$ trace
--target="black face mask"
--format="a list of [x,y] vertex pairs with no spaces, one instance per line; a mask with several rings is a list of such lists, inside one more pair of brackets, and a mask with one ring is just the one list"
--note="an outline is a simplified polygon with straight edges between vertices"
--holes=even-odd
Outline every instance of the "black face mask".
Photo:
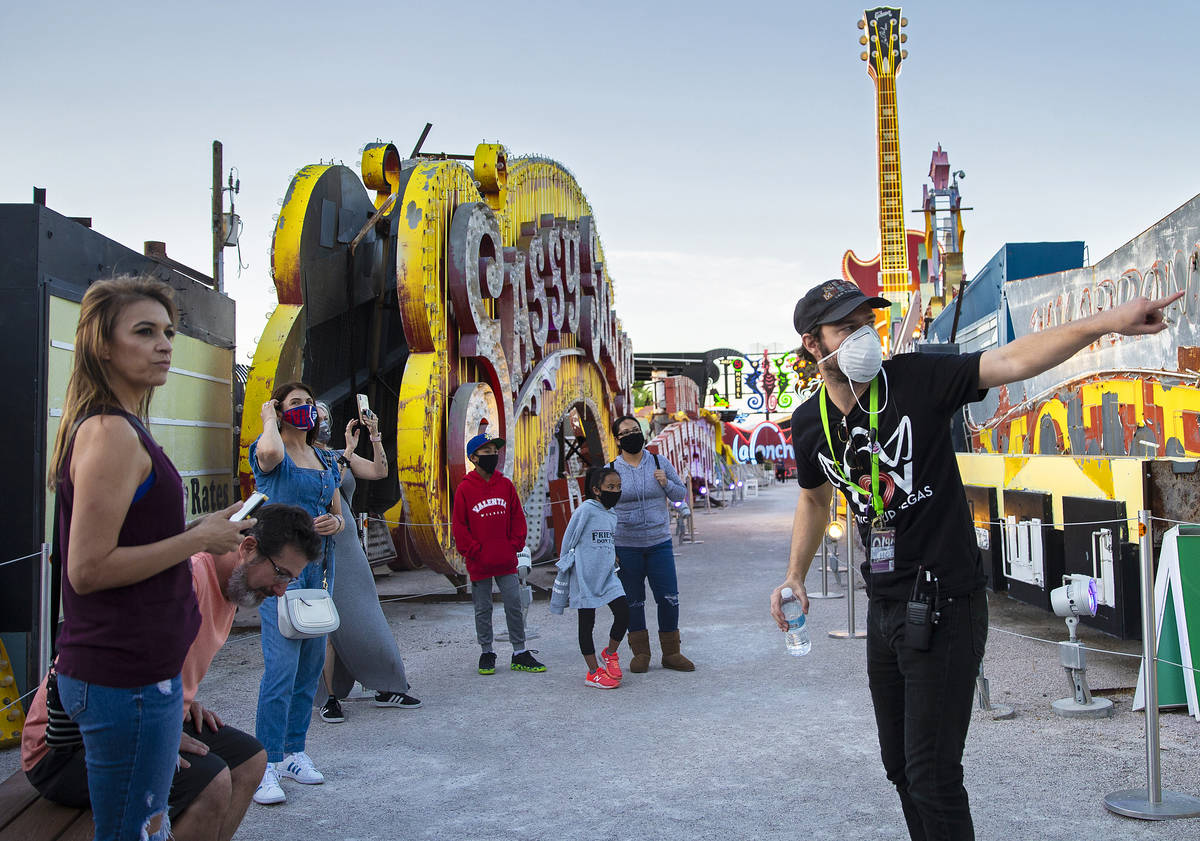
[[618,445],[620,449],[630,454],[637,454],[643,449],[645,442],[644,435],[640,432],[634,432],[618,439]]
[[481,471],[489,474],[494,473],[498,465],[499,459],[499,454],[495,453],[491,454],[481,454],[477,456],[477,465]]
[[599,493],[599,500],[605,509],[611,509],[619,502],[621,495],[621,491],[609,491],[601,490]]

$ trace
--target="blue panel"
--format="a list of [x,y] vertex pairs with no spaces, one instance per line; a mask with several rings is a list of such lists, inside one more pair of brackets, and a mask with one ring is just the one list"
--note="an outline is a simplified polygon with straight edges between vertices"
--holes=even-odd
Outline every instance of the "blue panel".
[[1008,270],[1004,281],[1009,281],[1083,267],[1084,243],[1080,241],[1065,242],[1015,243],[1006,244],[1005,249],[1008,255]]
[[[1083,267],[1084,244],[1081,240],[1064,242],[1006,243],[970,281],[963,296],[959,330],[999,310],[1001,289],[1005,282],[1076,268]],[[955,305],[951,304],[932,322],[928,331],[929,341],[948,342],[953,321]]]

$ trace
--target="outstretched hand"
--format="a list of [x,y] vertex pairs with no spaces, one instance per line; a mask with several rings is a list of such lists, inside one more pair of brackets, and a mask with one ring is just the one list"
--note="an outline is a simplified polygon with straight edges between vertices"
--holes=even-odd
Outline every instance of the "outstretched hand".
[[1154,300],[1141,296],[1109,311],[1110,331],[1126,335],[1141,335],[1154,334],[1166,329],[1168,323],[1164,315],[1165,308],[1176,302],[1185,294],[1182,290],[1172,295]]

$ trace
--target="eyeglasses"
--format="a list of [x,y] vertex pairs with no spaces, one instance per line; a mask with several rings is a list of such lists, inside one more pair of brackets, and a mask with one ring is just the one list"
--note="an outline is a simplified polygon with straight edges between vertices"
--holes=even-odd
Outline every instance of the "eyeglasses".
[[260,554],[260,557],[266,560],[273,568],[276,578],[282,582],[290,584],[299,578],[278,566],[274,560],[268,556]]

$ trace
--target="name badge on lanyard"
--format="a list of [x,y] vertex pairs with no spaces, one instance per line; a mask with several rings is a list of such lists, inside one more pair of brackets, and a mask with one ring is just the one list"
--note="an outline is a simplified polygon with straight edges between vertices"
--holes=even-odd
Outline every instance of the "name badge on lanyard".
[[869,553],[870,569],[873,574],[892,573],[895,569],[895,529],[874,524],[869,531]]
[[826,392],[824,384],[821,389],[819,406],[827,443],[836,468],[844,479],[849,492],[869,497],[869,501],[876,515],[869,532],[867,549],[872,574],[892,573],[895,569],[896,528],[884,526],[884,504],[879,491],[879,454],[881,449],[877,443],[878,417],[878,379],[873,379],[870,388],[870,458],[871,490],[869,494],[859,488],[837,459],[829,427],[828,412],[825,404]]

